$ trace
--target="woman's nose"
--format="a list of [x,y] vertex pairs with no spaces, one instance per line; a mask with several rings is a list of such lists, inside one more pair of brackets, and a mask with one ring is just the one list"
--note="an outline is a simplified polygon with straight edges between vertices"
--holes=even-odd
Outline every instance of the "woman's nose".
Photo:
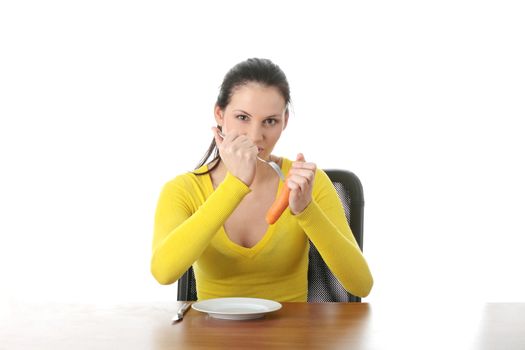
[[262,129],[258,127],[254,127],[249,130],[248,135],[253,142],[256,143],[259,141],[261,141],[263,138],[263,131]]

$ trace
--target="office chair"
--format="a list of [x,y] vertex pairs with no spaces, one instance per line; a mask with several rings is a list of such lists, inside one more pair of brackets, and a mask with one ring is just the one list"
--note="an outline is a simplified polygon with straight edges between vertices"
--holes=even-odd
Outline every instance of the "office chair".
[[[353,295],[345,290],[329,269],[313,244],[310,241],[308,276],[308,302],[360,302],[361,298]],[[334,170],[330,169],[325,171],[332,182],[341,200],[345,214],[355,238],[361,250],[363,249],[363,230],[364,208],[364,201],[362,184],[357,176],[351,172],[343,170]],[[191,301],[197,299],[197,294],[195,278],[193,270],[191,266],[178,281],[178,294],[177,299],[180,301]]]

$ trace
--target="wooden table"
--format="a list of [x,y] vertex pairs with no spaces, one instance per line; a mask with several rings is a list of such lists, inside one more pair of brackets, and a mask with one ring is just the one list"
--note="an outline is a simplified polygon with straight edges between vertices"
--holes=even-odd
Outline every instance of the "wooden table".
[[11,304],[8,317],[4,319],[0,334],[0,349],[221,349],[266,349],[271,348],[296,349],[525,349],[525,304],[487,304],[483,305],[441,304],[412,304],[407,302],[392,306],[362,303],[331,303],[319,304],[297,303],[283,303],[283,308],[260,319],[247,321],[232,321],[215,319],[194,310],[189,310],[183,321],[171,326],[170,320],[178,308],[179,302],[168,304],[88,305],[48,304]]

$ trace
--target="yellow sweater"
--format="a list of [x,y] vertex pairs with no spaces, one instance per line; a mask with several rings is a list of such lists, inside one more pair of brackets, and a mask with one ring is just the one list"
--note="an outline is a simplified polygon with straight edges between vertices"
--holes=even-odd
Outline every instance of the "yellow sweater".
[[[152,273],[161,284],[172,284],[193,264],[197,284],[198,300],[221,297],[255,297],[283,301],[307,301],[308,238],[317,248],[327,264],[346,290],[357,296],[367,296],[374,282],[366,262],[347,223],[340,200],[328,176],[321,170],[317,170],[314,183],[312,203],[301,213],[294,216],[288,208],[276,223],[270,226],[261,240],[251,248],[242,247],[229,239],[223,227],[226,220],[250,190],[244,183],[229,173],[214,191],[209,174],[199,175],[188,173],[177,177],[166,184],[161,193],[156,210],[151,267]],[[291,160],[283,159],[283,172],[287,173],[291,165]],[[283,188],[280,183],[278,193]],[[206,170],[205,166],[197,171]]]

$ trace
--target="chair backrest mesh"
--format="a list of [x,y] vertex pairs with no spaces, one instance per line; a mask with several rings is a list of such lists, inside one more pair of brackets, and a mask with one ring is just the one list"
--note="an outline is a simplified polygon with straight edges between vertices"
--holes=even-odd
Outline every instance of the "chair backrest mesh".
[[[310,241],[308,277],[308,302],[360,302],[359,298],[346,291],[330,270],[324,261],[314,245]],[[336,178],[331,178],[333,184],[340,198],[347,221],[351,223],[352,204],[351,193],[353,187],[344,182],[344,179]],[[356,238],[361,248],[362,243]],[[332,173],[327,170],[329,177]]]

